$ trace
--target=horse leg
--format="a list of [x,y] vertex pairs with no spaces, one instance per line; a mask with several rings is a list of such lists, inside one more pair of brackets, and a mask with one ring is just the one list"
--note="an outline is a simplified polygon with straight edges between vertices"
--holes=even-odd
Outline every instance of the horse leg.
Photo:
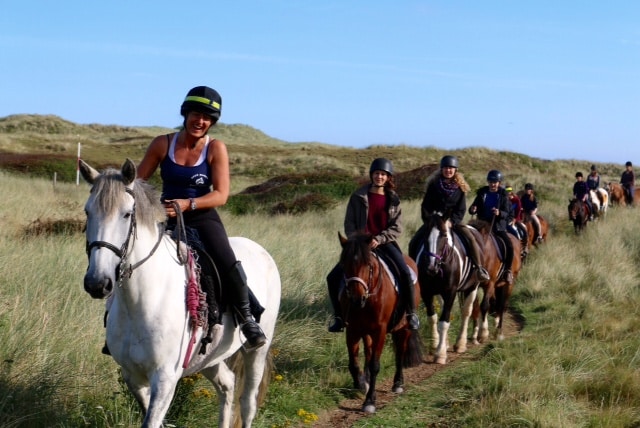
[[256,349],[252,351],[243,353],[244,363],[244,385],[240,400],[243,427],[250,427],[257,412],[259,403],[258,398],[265,373],[265,369],[269,357],[270,347],[268,341],[267,345]]
[[[489,316],[490,307],[491,293],[485,292],[479,306],[480,313],[479,316],[479,330],[477,338],[480,343],[484,343],[488,341],[489,337],[488,314]],[[496,284],[490,284],[490,288],[494,288]]]
[[431,343],[430,350],[435,352],[436,345],[439,341],[439,336],[437,326],[438,316],[435,311],[434,302],[433,304],[434,295],[426,291],[426,288],[423,288],[424,292],[423,301],[425,305],[427,312],[429,327],[431,334]]
[[369,374],[369,386],[362,409],[365,414],[374,414],[376,410],[376,384],[377,376],[380,370],[380,356],[382,353],[384,347],[385,341],[386,328],[382,327],[378,332],[377,337],[372,337],[368,347],[370,357],[367,359],[368,363],[367,365]]
[[235,382],[235,375],[224,362],[219,364],[202,370],[201,372],[213,385],[218,395],[219,403],[219,420],[218,418],[219,427],[231,427]]
[[443,295],[444,300],[441,313],[438,324],[439,341],[436,349],[434,353],[434,362],[438,364],[446,364],[447,360],[448,340],[448,332],[450,325],[450,318],[451,312],[455,299],[455,291]]
[[150,401],[150,388],[148,384],[140,379],[135,379],[123,366],[121,369],[122,373],[122,377],[129,390],[132,394],[140,406],[144,414],[146,414]]
[[362,373],[359,364],[358,360],[359,354],[359,344],[360,338],[353,335],[353,334],[348,327],[346,336],[349,360],[348,366],[349,370],[352,377],[354,389],[359,390],[364,392],[366,387],[362,379]]
[[178,379],[175,371],[165,367],[160,367],[156,373],[151,377],[150,402],[141,428],[158,428],[162,426],[163,420],[170,406],[174,394]]
[[469,321],[472,315],[473,305],[477,295],[477,287],[470,291],[465,293],[464,294],[464,298],[461,303],[461,327],[453,350],[458,353],[464,353],[467,349],[467,338]]
[[400,393],[404,392],[404,380],[403,373],[404,359],[409,345],[409,341],[411,333],[408,330],[404,329],[393,334],[392,337],[394,343],[395,353],[395,371],[392,392],[400,394]]

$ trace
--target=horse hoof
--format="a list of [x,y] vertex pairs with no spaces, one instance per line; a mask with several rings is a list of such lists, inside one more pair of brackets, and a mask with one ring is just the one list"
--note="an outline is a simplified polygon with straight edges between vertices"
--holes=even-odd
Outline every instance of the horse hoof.
[[446,363],[446,357],[436,357],[434,361],[436,364],[445,365]]
[[402,394],[404,392],[404,388],[401,386],[395,386],[392,388],[392,392],[398,394]]
[[368,405],[363,406],[363,409],[362,409],[365,414],[374,414],[376,410],[376,409],[375,405],[370,404]]

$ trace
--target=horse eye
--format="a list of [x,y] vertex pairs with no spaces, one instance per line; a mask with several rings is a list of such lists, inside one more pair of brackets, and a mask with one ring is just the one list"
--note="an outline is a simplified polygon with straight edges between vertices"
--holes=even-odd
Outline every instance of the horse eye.
[[125,219],[129,219],[130,218],[132,214],[131,212],[127,212],[124,216]]

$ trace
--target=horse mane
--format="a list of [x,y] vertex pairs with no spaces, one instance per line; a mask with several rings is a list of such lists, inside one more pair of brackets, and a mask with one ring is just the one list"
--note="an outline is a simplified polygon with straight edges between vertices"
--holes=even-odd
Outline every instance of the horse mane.
[[475,219],[472,220],[468,222],[468,225],[473,227],[478,230],[478,231],[484,235],[487,235],[491,233],[492,226],[489,222],[475,218]]
[[350,267],[356,267],[364,264],[368,264],[371,258],[372,254],[370,246],[373,236],[369,233],[361,232],[357,232],[351,235],[342,245],[342,250],[340,258],[340,263],[344,266],[345,270],[349,270]]
[[[136,220],[140,226],[155,230],[157,223],[165,221],[166,217],[166,213],[164,208],[160,201],[160,194],[156,189],[145,181],[140,179],[136,179],[133,186],[133,194],[136,204]],[[126,194],[124,180],[121,172],[112,168],[107,169],[98,176],[93,184],[92,191],[96,196],[96,203],[99,210],[107,216],[111,216],[115,214],[116,208],[121,205]]]

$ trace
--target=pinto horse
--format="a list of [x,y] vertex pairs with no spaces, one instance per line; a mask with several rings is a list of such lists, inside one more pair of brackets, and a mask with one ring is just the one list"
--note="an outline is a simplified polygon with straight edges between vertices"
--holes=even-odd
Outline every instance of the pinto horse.
[[[349,357],[349,369],[355,388],[366,393],[362,409],[366,413],[376,413],[376,382],[380,367],[380,357],[383,351],[387,334],[391,334],[395,352],[395,372],[392,389],[396,393],[402,393],[404,388],[403,368],[417,366],[423,362],[421,340],[418,332],[409,329],[403,306],[388,267],[370,247],[373,238],[371,234],[357,233],[347,239],[339,234],[342,249],[340,263],[344,270],[346,285],[339,295],[346,328],[346,339]],[[360,341],[364,342],[365,370],[361,370],[358,362]],[[420,286],[416,281],[414,300],[417,307],[420,297]],[[411,269],[416,272],[416,263],[405,254],[405,260]]]
[[521,249],[521,241],[511,234],[507,234],[513,248],[514,254],[511,269],[513,276],[513,281],[510,285],[501,277],[507,267],[503,262],[503,257],[506,245],[495,235],[491,231],[491,223],[476,219],[469,223],[479,231],[481,235],[480,245],[484,258],[484,266],[490,274],[490,280],[481,284],[482,294],[482,299],[476,298],[472,316],[475,325],[472,337],[473,344],[482,343],[488,340],[489,336],[488,315],[493,312],[495,319],[495,329],[493,337],[498,340],[503,340],[503,320],[514,285],[522,266]]
[[[222,323],[213,327],[212,343],[198,352],[191,353],[193,343],[198,343],[206,332],[196,320],[198,316],[187,307],[186,301],[191,295],[191,282],[197,279],[184,261],[183,245],[178,246],[164,230],[165,210],[156,191],[142,180],[136,180],[136,165],[127,158],[120,171],[109,169],[101,174],[83,161],[79,165],[83,178],[93,186],[85,206],[87,250],[89,265],[84,278],[84,289],[94,298],[112,297],[106,324],[107,341],[112,357],[121,368],[122,378],[144,411],[143,427],[156,428],[162,425],[180,378],[200,372],[216,387],[220,404],[219,426],[228,428],[232,424],[236,374],[224,362],[243,348],[243,336],[229,309],[222,315]],[[274,260],[260,245],[246,238],[232,237],[230,243],[236,255],[245,267],[248,285],[265,309],[259,323],[267,337],[267,343],[260,348],[244,351],[241,356],[244,364],[240,366],[239,382],[244,377],[243,393],[240,398],[243,427],[250,427],[257,411],[257,396],[267,384],[263,379],[279,310],[281,288],[280,277]]]
[[538,221],[540,229],[540,234],[541,240],[536,240],[536,233],[535,229],[534,222],[530,214],[525,214],[523,222],[527,229],[528,240],[528,244],[529,248],[536,246],[546,241],[548,237],[549,231],[549,224],[546,218],[539,214],[536,214]]
[[[427,310],[431,331],[434,362],[444,365],[447,361],[448,335],[452,308],[457,295],[461,300],[462,324],[454,348],[457,353],[464,353],[467,349],[467,334],[469,320],[471,316],[479,285],[471,259],[467,256],[467,251],[463,242],[457,234],[453,232],[452,223],[437,212],[428,217],[424,229],[424,239],[417,249],[416,259],[422,298]],[[434,297],[439,295],[443,299],[439,319],[434,306]],[[477,237],[477,241],[481,239],[478,232],[474,228],[469,228]]]
[[582,232],[586,228],[590,213],[587,204],[583,201],[574,198],[569,201],[568,209],[569,219],[573,224],[575,233],[578,234]]
[[598,188],[595,190],[589,190],[589,197],[592,203],[594,210],[594,216],[599,218],[605,216],[607,212],[609,203],[609,195],[606,189],[602,188]]

